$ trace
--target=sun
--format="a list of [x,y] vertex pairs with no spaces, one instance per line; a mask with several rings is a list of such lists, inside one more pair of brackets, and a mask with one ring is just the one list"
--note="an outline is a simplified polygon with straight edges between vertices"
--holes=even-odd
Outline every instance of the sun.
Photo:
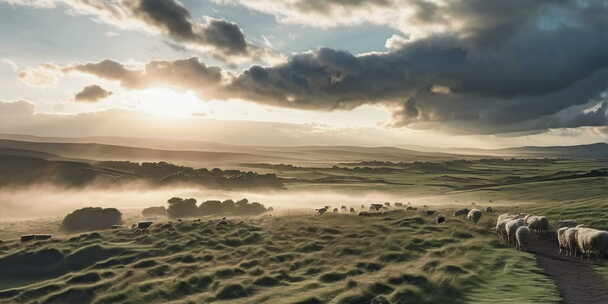
[[137,109],[145,113],[162,116],[166,116],[183,117],[190,116],[194,113],[199,112],[202,108],[203,104],[192,92],[178,92],[169,88],[153,88],[140,91],[137,94]]

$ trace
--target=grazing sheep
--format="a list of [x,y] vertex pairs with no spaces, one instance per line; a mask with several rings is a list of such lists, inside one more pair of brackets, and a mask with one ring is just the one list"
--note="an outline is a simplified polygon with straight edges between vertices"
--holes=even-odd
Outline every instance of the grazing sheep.
[[471,221],[476,224],[480,219],[482,214],[480,210],[478,209],[473,209],[471,210],[470,210],[467,216],[467,218],[470,222]]
[[374,210],[379,211],[383,208],[383,205],[381,204],[371,204],[370,206],[370,210]]
[[338,208],[334,208],[333,211],[334,213],[338,213],[339,211],[339,209]]
[[524,218],[526,223],[526,225],[528,225],[531,230],[537,233],[543,233],[549,230],[549,223],[547,217],[543,216],[535,216],[529,215]]
[[590,228],[578,228],[576,234],[576,238],[579,249],[583,257],[591,258],[594,254],[597,257],[604,257],[608,252],[608,232]]
[[506,223],[505,227],[507,234],[507,243],[512,246],[516,246],[517,245],[516,240],[516,234],[517,228],[518,228],[525,225],[525,223],[524,219],[518,218],[519,219],[514,219],[507,222]]
[[385,202],[384,204],[386,207],[390,207],[391,206],[390,202]]
[[397,202],[395,203],[395,207],[403,207],[403,203]]
[[577,238],[577,230],[581,228],[569,228],[565,230],[563,236],[564,240],[566,249],[566,255],[569,256],[578,256],[580,252],[579,253]]
[[441,224],[446,222],[446,220],[445,216],[441,215],[438,215],[435,219],[435,223],[437,224]]
[[519,227],[518,227],[515,233],[516,239],[517,245],[516,243],[516,248],[521,251],[526,251],[530,248],[528,246],[531,232],[528,226],[521,226]]
[[565,231],[570,227],[562,227],[557,230],[557,236],[559,247],[559,251],[560,255],[565,255],[567,250],[567,244],[565,238]]
[[502,220],[504,221],[497,221],[496,230],[497,238],[502,241],[506,241],[507,239],[506,226],[507,220]]
[[468,215],[469,211],[471,211],[467,208],[463,208],[463,209],[456,210],[453,215],[456,217],[457,216],[461,216],[466,215],[464,216]]
[[319,215],[322,215],[327,212],[329,208],[326,205],[325,207],[317,209],[314,210],[317,211]]
[[351,207],[350,209],[350,213],[356,213],[356,210],[355,209]]
[[577,225],[577,224],[576,220],[571,220],[571,219],[569,220],[562,220],[558,221],[557,226],[558,228],[567,227],[571,228],[572,227],[576,227]]

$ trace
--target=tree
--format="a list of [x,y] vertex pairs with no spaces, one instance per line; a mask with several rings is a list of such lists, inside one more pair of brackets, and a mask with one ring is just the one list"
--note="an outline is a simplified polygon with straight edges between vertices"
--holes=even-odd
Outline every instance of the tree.
[[191,217],[198,216],[199,213],[196,205],[197,201],[193,198],[187,199],[177,198],[179,197],[174,197],[168,200],[169,206],[167,210],[167,216],[173,218],[187,217]]
[[61,226],[63,230],[71,232],[80,231],[89,231],[96,230],[111,229],[113,225],[118,225],[122,223],[122,216],[121,212],[114,208],[87,207],[87,208],[78,209],[69,214],[64,218]]

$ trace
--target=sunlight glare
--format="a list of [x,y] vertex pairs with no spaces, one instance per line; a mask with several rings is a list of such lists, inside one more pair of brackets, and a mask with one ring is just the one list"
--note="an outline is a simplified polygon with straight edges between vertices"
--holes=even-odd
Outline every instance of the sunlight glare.
[[177,92],[168,88],[154,88],[140,91],[137,95],[138,102],[136,107],[143,112],[150,114],[162,116],[187,117],[194,113],[204,111],[204,103],[199,100],[193,92]]

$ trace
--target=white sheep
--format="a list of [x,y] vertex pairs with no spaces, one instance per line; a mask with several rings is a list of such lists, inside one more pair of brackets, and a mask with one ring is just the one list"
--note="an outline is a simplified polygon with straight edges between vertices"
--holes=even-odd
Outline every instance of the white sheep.
[[576,234],[576,238],[579,250],[584,257],[590,258],[594,254],[599,257],[603,257],[608,251],[608,232],[590,228],[579,228]]
[[566,255],[569,256],[578,256],[579,251],[578,249],[577,234],[578,228],[574,227],[576,228],[569,228],[565,231],[563,236],[566,247]]
[[518,250],[525,251],[529,250],[529,247],[528,247],[530,235],[531,232],[528,226],[522,226],[518,227],[515,234],[517,243],[516,242],[516,247]]
[[567,243],[565,237],[565,231],[570,227],[562,227],[557,230],[557,236],[559,247],[559,251],[560,255],[565,255],[567,251]]
[[500,240],[505,241],[507,241],[507,236],[506,223],[511,220],[514,219],[518,218],[518,215],[511,214],[507,213],[503,214],[501,214],[497,219],[496,230],[497,236]]
[[524,217],[526,225],[528,225],[531,230],[538,233],[543,233],[549,230],[549,222],[546,216],[535,216],[529,215],[529,216]]
[[526,225],[524,219],[520,218],[517,219],[514,219],[507,222],[505,227],[507,232],[507,243],[511,245],[511,246],[515,246],[517,245],[516,240],[516,232],[518,227]]

